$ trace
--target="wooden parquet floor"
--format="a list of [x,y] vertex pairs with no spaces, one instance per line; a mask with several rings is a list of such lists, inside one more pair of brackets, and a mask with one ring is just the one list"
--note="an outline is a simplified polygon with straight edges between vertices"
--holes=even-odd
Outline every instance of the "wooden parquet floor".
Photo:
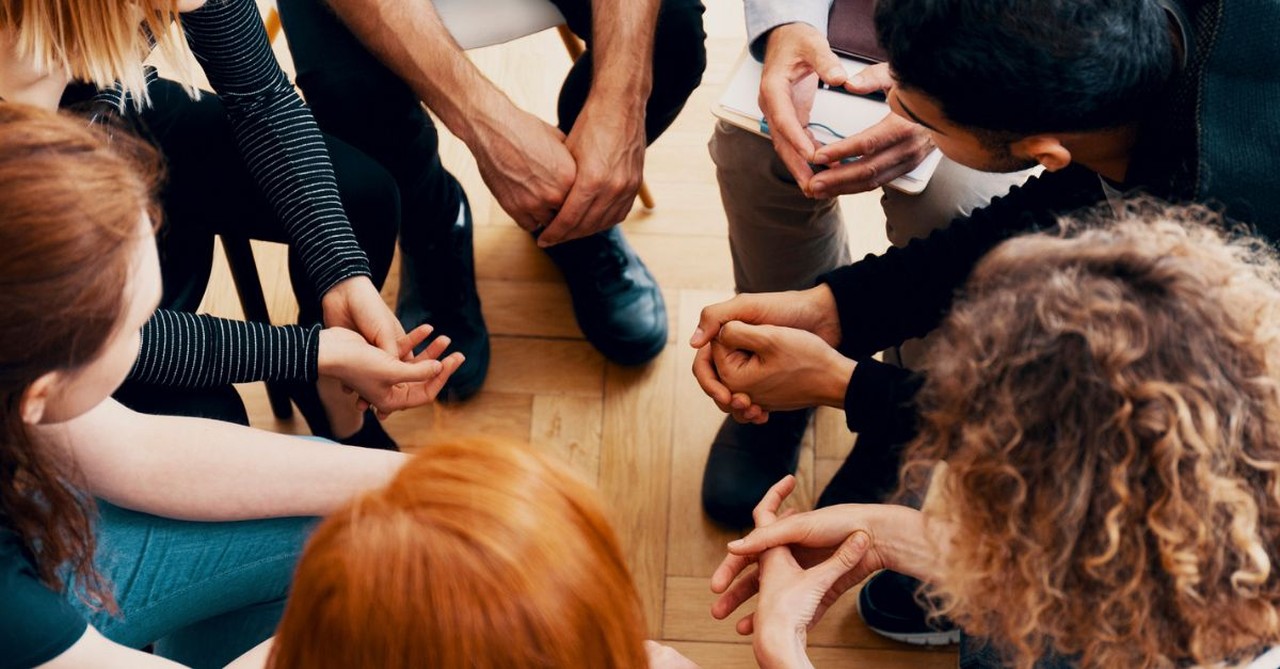
[[[393,415],[387,428],[408,450],[473,433],[526,440],[565,459],[597,486],[612,514],[646,607],[650,635],[672,644],[707,669],[755,668],[748,639],[735,634],[732,622],[711,619],[708,578],[733,536],[710,525],[700,512],[699,489],[708,446],[723,417],[688,373],[694,352],[686,344],[702,306],[731,296],[733,285],[725,219],[706,145],[715,122],[709,111],[745,41],[739,0],[708,0],[709,65],[703,83],[672,128],[648,152],[646,177],[658,204],[652,211],[636,208],[624,224],[625,233],[662,284],[669,311],[672,337],[664,353],[646,367],[625,369],[608,363],[586,342],[574,321],[567,291],[557,270],[489,196],[465,147],[442,130],[442,156],[469,193],[476,222],[476,264],[485,315],[493,336],[493,360],[486,387],[475,399],[460,405],[426,407]],[[815,667],[877,669],[955,667],[955,654],[948,650],[921,650],[882,639],[861,625],[848,594],[809,637]],[[554,30],[508,44],[470,52],[473,59],[523,107],[553,120],[556,91],[570,62]],[[808,432],[801,460],[797,506],[809,506],[848,453],[852,442],[839,411],[822,410]],[[856,257],[887,246],[877,192],[843,199]],[[254,243],[273,320],[289,323],[296,313],[286,274],[283,247]],[[301,417],[283,423],[272,418],[261,383],[241,387],[256,426],[286,432],[305,433]],[[241,316],[231,281],[220,261],[203,308],[218,315]],[[383,294],[392,303],[399,283],[394,268]],[[289,62],[283,39],[276,45],[287,68]]]

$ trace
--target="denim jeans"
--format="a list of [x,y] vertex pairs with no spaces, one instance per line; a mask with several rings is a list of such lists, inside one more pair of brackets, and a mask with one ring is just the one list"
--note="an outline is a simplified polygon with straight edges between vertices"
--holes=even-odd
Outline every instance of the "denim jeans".
[[131,511],[99,501],[98,543],[95,560],[98,570],[109,580],[121,613],[117,616],[93,610],[73,596],[72,603],[106,638],[136,649],[155,643],[155,653],[193,668],[221,667],[272,635],[282,614],[295,566],[316,520],[312,518],[282,518],[248,521],[208,523],[173,520]]

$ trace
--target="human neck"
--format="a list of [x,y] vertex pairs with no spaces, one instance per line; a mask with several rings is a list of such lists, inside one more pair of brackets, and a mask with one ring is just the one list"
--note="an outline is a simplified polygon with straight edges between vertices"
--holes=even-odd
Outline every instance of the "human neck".
[[1133,149],[1137,142],[1138,128],[1136,124],[1114,129],[1102,130],[1076,134],[1068,139],[1064,138],[1064,144],[1070,151],[1073,161],[1116,183],[1125,183]]
[[7,101],[27,104],[53,111],[57,109],[62,95],[70,80],[69,75],[65,72],[54,73],[42,71],[29,60],[21,57],[11,36],[0,34],[0,97]]

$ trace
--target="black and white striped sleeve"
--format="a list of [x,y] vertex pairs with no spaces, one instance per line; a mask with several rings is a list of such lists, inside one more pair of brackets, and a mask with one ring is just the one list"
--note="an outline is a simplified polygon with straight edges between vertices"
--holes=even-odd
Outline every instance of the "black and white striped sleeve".
[[161,309],[142,328],[140,353],[129,376],[130,380],[151,384],[192,388],[269,380],[314,381],[318,376],[319,327],[275,326],[253,322],[238,321]]
[[332,163],[317,124],[280,67],[269,42],[254,0],[211,0],[204,6],[181,17],[190,47],[225,106],[247,166],[275,210],[319,295],[323,295],[335,284],[350,277],[370,274],[367,257],[359,246],[341,202]]

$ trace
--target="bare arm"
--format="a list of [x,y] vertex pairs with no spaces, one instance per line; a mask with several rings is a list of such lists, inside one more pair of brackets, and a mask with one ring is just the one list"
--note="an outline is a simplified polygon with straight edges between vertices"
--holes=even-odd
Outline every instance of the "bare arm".
[[660,0],[592,0],[594,70],[591,91],[567,139],[567,145],[577,164],[577,177],[563,207],[538,241],[544,246],[586,236],[622,222],[630,211],[642,179],[646,138],[645,126],[646,106],[652,90],[654,45]]
[[87,414],[65,424],[41,428],[38,436],[64,448],[81,472],[88,492],[122,507],[171,518],[201,521],[223,521],[272,517],[324,515],[357,494],[388,482],[405,460],[402,454],[343,446],[256,430],[218,421],[137,414],[110,399]]
[[547,225],[562,205],[575,177],[575,165],[559,130],[521,110],[474,66],[446,29],[432,3],[426,0],[329,0],[330,5],[365,46],[408,84],[418,97],[473,151],[485,182],[501,205],[522,227],[531,230]]
[[[59,656],[37,668],[40,669],[181,669],[182,665],[163,658],[118,644],[105,638],[91,625],[79,640]],[[258,669],[265,667],[271,644],[269,638],[228,665],[226,669]]]

